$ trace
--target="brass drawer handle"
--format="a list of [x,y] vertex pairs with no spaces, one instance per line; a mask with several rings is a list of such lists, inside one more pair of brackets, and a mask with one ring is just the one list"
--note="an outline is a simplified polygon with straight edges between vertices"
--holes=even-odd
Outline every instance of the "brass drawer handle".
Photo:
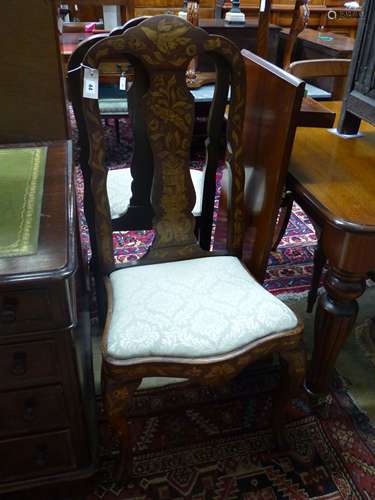
[[24,412],[24,419],[25,421],[29,421],[33,420],[35,415],[34,411],[35,407],[35,402],[32,398],[25,401]]
[[16,319],[17,299],[4,297],[0,312],[0,321],[3,323],[11,323],[15,321]]
[[25,352],[15,352],[13,356],[13,363],[11,369],[11,373],[18,376],[23,375],[26,373],[27,369],[27,356]]
[[46,445],[38,445],[36,449],[34,454],[34,458],[33,459],[34,463],[40,467],[42,467],[46,465],[48,461],[48,450]]

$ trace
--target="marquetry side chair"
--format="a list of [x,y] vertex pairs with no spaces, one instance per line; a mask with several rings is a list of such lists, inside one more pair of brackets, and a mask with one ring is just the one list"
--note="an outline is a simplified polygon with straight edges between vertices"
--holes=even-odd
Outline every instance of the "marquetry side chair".
[[[241,263],[244,226],[244,177],[242,131],[245,106],[245,69],[240,51],[226,38],[211,35],[175,16],[154,16],[116,37],[108,37],[95,44],[86,54],[82,64],[96,69],[105,56],[125,57],[133,63],[135,74],[133,86],[137,113],[133,123],[140,117],[143,130],[145,161],[153,164],[152,202],[155,238],[147,254],[133,265],[115,264],[113,256],[112,225],[107,192],[107,170],[104,164],[104,140],[97,100],[83,99],[83,111],[87,128],[90,152],[88,164],[90,168],[98,265],[104,281],[107,298],[107,317],[102,339],[102,383],[104,404],[107,417],[119,439],[121,450],[116,476],[120,480],[131,473],[131,452],[126,412],[134,392],[146,381],[163,379],[164,384],[186,379],[205,384],[217,384],[236,376],[242,368],[259,358],[275,353],[280,353],[282,369],[281,386],[275,393],[273,419],[274,432],[279,436],[288,400],[300,387],[305,375],[305,357],[301,344],[302,324],[287,306],[260,286]],[[192,57],[207,54],[215,61],[217,71],[216,90],[210,113],[210,124],[224,117],[229,85],[231,89],[227,131],[226,159],[232,182],[228,198],[227,252],[221,255],[202,249],[195,236],[195,223],[192,211],[195,201],[189,161],[194,119],[194,100],[186,85],[186,71]],[[214,176],[218,166],[217,153],[208,142],[206,174],[211,169]],[[202,215],[212,212],[214,200],[203,195]]]

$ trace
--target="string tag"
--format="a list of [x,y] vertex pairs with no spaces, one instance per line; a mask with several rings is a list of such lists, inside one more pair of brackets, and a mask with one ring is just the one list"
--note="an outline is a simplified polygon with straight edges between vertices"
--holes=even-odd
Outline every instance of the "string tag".
[[93,99],[98,99],[99,75],[98,69],[84,67],[83,92],[83,97]]
[[260,0],[260,12],[264,12],[265,10],[266,4],[266,0]]
[[126,90],[126,77],[124,72],[122,72],[119,81],[119,89],[122,90]]

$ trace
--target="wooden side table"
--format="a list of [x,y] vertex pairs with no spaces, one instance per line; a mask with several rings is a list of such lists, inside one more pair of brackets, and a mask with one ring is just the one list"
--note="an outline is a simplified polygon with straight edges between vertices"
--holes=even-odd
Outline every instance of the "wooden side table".
[[[350,59],[354,48],[354,39],[347,36],[327,31],[321,32],[314,29],[305,28],[297,37],[293,60],[340,58]],[[278,63],[281,62],[284,47],[289,34],[289,28],[285,28],[280,31],[280,37],[278,53]]]
[[[347,139],[336,135],[325,129],[309,128],[298,128],[296,135],[289,169],[288,186],[293,192],[294,198],[321,229],[320,243],[328,262],[328,269],[324,283],[325,291],[319,298],[315,319],[315,334],[313,354],[308,379],[308,387],[315,393],[325,393],[328,389],[331,375],[339,352],[354,324],[358,310],[357,300],[365,291],[367,274],[375,268],[375,183],[373,174],[375,153],[375,127],[363,122],[361,129],[363,136]],[[339,114],[341,103],[325,103],[327,107]]]
[[[0,496],[6,492],[16,492],[17,499],[22,497],[22,490],[29,492],[34,488],[57,486],[60,494],[63,484],[68,485],[70,493],[74,490],[73,482],[89,478],[94,474],[95,442],[95,417],[93,381],[91,366],[89,329],[78,328],[77,287],[77,259],[74,193],[70,141],[55,141],[44,144],[48,147],[38,249],[37,253],[29,256],[0,258],[0,457]],[[81,350],[73,339],[78,335]],[[36,144],[24,144],[21,146],[32,146]],[[52,498],[59,498],[58,493]],[[36,498],[43,498],[39,493]]]

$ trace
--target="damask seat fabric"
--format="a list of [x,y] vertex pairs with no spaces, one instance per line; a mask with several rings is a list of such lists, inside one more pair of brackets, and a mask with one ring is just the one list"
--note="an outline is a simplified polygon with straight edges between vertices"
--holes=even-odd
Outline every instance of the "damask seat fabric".
[[268,292],[252,278],[237,258],[228,256],[217,256],[115,270],[110,276],[113,292],[113,312],[108,334],[107,345],[107,353],[117,359],[164,356],[193,358],[214,356],[229,352],[271,334],[295,328],[298,322],[294,313],[282,302]]
[[122,168],[120,169],[112,169],[108,171],[107,180],[107,191],[109,204],[110,208],[111,218],[114,219],[118,218],[125,213],[128,207],[130,199],[132,195],[131,187],[132,179],[130,168]]
[[[132,194],[131,189],[132,175],[131,177],[130,168],[123,168],[119,169],[112,169],[108,171],[107,180],[107,189],[109,205],[110,205],[111,218],[114,219],[118,218],[126,212]],[[199,216],[201,212],[203,191],[204,175],[202,170],[190,169],[193,184],[196,196],[196,201],[192,212],[194,216]]]

